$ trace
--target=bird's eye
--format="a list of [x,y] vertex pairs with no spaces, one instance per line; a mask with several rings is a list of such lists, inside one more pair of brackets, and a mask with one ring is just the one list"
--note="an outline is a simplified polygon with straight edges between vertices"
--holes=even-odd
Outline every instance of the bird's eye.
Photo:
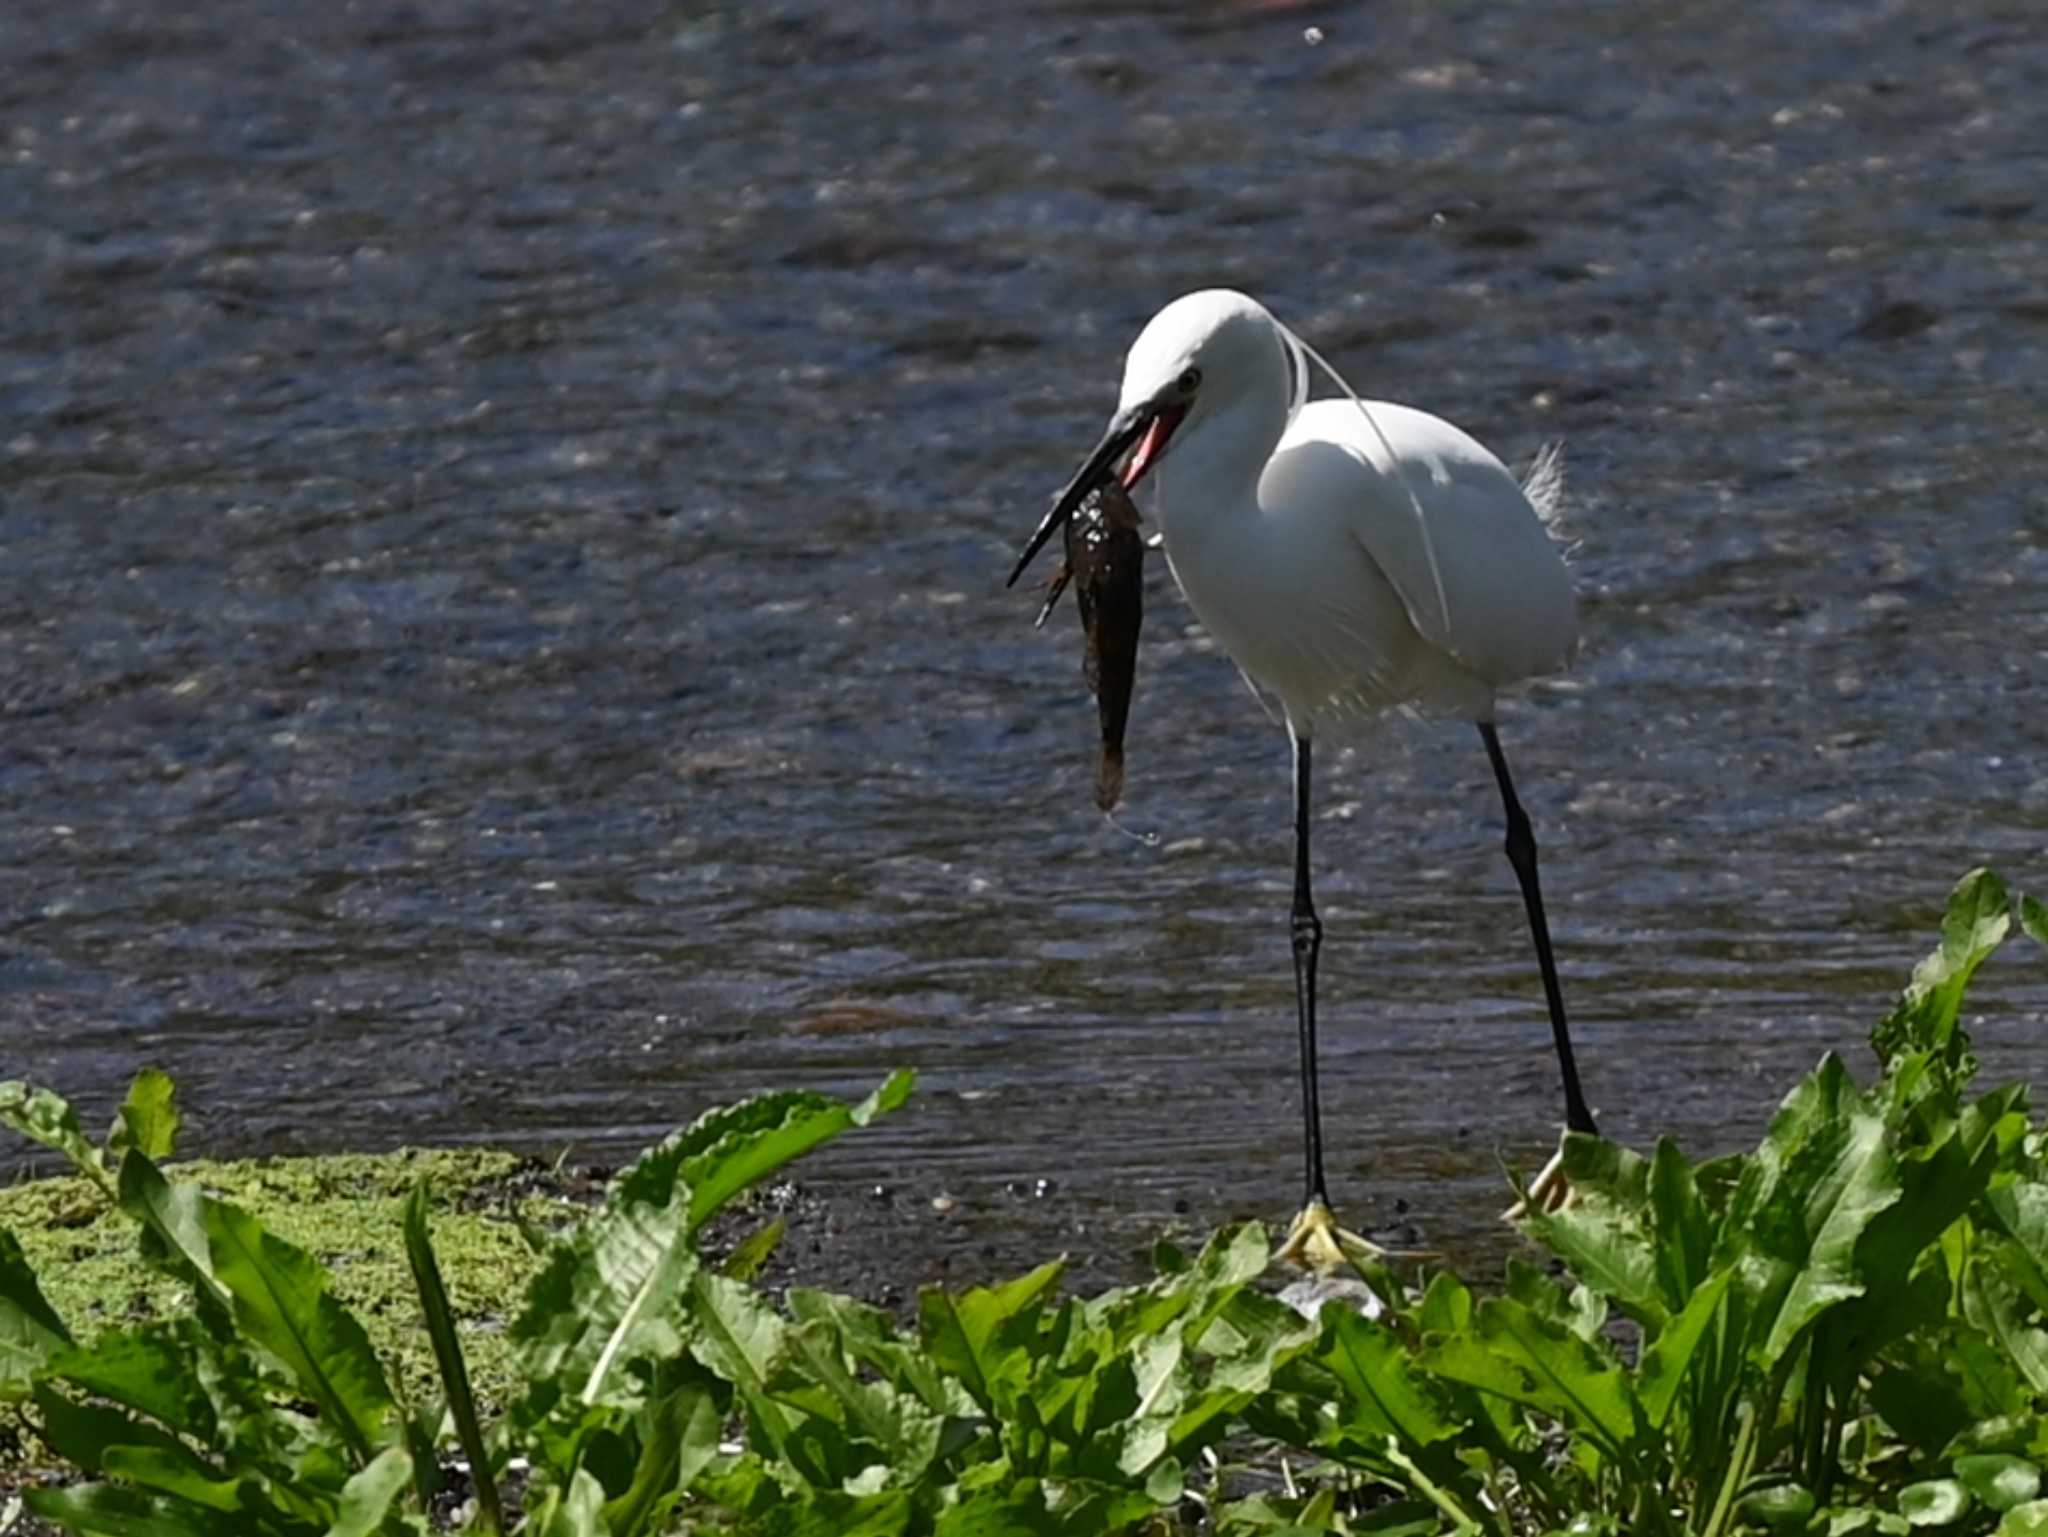
[[1181,373],[1176,382],[1177,391],[1184,396],[1192,395],[1199,388],[1202,378],[1200,368],[1190,367]]

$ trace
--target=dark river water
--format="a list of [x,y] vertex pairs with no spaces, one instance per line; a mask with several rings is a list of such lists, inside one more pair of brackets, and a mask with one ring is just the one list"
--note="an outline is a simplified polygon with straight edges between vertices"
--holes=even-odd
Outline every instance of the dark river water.
[[[1129,337],[1174,294],[1221,282],[1256,292],[1365,390],[1456,419],[1515,464],[1563,438],[1586,642],[1576,670],[1507,707],[1501,728],[1535,821],[1588,1093],[1611,1135],[1709,1153],[1751,1142],[1794,1076],[1830,1047],[1853,1060],[1972,863],[2038,882],[2047,838],[2048,17],[2034,0],[1893,3],[865,4],[8,0],[0,44],[0,1068],[62,1089],[99,1125],[135,1067],[162,1063],[184,1086],[192,1150],[231,1154],[473,1140],[611,1161],[712,1104],[768,1086],[862,1092],[898,1063],[924,1073],[912,1107],[810,1167],[828,1188],[955,1198],[957,1230],[1126,1267],[1163,1223],[1290,1213],[1297,1191],[1287,748],[1152,561],[1125,817],[1152,847],[1105,828],[1089,801],[1093,717],[1071,617],[1034,633],[1035,596],[1001,586],[1019,542],[1106,419]],[[1338,1198],[1355,1226],[1409,1219],[1456,1255],[1498,1244],[1499,1158],[1540,1159],[1562,1119],[1547,1031],[1486,758],[1465,724],[1395,722],[1366,749],[1321,763],[1326,1107]],[[1991,1070],[2041,1072],[2048,960],[2029,944],[1999,959],[1974,994]]]

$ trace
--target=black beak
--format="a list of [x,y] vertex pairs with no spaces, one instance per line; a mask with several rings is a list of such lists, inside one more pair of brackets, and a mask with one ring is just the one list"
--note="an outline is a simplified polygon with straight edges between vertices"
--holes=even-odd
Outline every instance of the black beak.
[[1117,414],[1112,420],[1104,436],[1052,506],[1028,542],[1005,584],[1012,587],[1044,544],[1070,518],[1088,494],[1108,480],[1120,458],[1137,442],[1158,412],[1158,406],[1145,401]]

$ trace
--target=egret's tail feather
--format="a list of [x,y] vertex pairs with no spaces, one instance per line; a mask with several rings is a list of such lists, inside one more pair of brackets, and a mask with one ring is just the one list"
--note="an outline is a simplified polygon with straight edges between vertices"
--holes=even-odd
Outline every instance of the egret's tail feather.
[[1554,440],[1541,446],[1521,479],[1522,490],[1543,523],[1554,530],[1563,508],[1566,488],[1562,441]]

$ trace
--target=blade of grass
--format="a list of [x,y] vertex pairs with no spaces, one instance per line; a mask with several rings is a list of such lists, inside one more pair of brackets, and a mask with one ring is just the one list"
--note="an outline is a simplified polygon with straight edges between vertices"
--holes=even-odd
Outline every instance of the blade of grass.
[[451,1415],[477,1491],[482,1530],[494,1534],[504,1531],[503,1513],[493,1469],[487,1453],[453,1313],[427,1227],[428,1190],[424,1178],[416,1184],[406,1207],[404,1229],[407,1254]]

